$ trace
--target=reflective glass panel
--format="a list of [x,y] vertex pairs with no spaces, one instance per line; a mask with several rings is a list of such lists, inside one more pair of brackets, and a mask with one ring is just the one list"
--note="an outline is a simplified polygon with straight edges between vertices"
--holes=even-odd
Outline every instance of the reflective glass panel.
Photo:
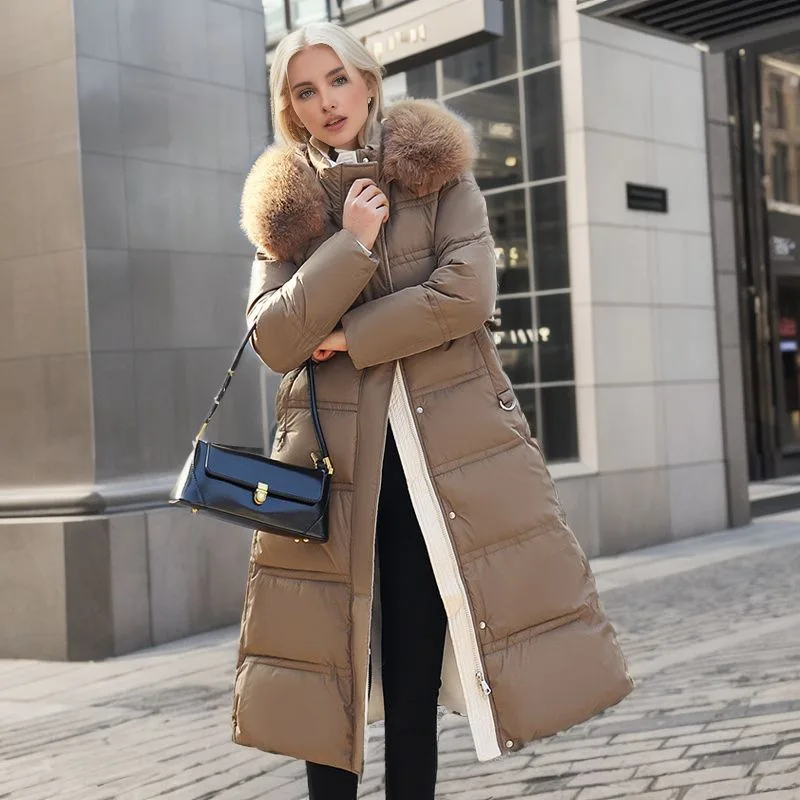
[[537,332],[539,356],[539,364],[541,372],[540,381],[545,382],[570,381],[574,379],[571,315],[571,301],[569,292],[563,294],[545,295],[537,297],[537,307],[538,325]]
[[533,331],[531,297],[510,299],[499,299],[494,317],[494,339],[499,351],[504,369],[513,383],[534,383],[534,374],[533,345],[534,335]]
[[520,190],[486,196],[490,228],[495,240],[497,259],[498,292],[502,294],[522,293],[530,291],[530,276],[526,226],[525,192]]
[[560,68],[556,67],[524,77],[530,180],[539,180],[565,175],[563,125],[561,95]]
[[578,444],[575,390],[575,386],[559,386],[557,387],[545,387],[540,390],[542,418],[539,437],[546,457],[549,463],[578,459]]
[[285,13],[285,8],[283,0],[262,0],[264,11],[267,45],[275,45],[287,32]]
[[566,208],[566,184],[562,182],[535,187],[530,190],[531,197],[535,286],[538,291],[568,288],[570,284]]
[[407,96],[414,98],[436,98],[437,94],[435,61],[406,71]]
[[511,74],[517,71],[516,31],[514,5],[514,0],[504,0],[504,34],[501,38],[442,59],[442,66],[444,78],[443,93],[447,94]]
[[768,204],[774,209],[776,204],[782,204],[777,210],[788,214],[790,210],[782,207],[783,204],[800,205],[800,52],[790,50],[776,52],[761,57],[762,132],[764,163],[767,172],[765,186]]
[[338,0],[333,0],[332,4],[332,8],[337,14],[340,7],[346,22],[346,19],[356,16],[361,12],[374,10],[374,6],[372,0],[342,0],[341,4]]
[[290,0],[290,4],[291,26],[295,28],[311,22],[327,20],[327,4],[326,0]]
[[525,69],[542,65],[559,59],[559,44],[558,7],[557,0],[521,0],[521,16],[523,63]]
[[520,117],[517,79],[513,79],[507,82],[449,99],[445,104],[464,117],[474,126],[478,140],[478,155],[475,166],[475,175],[481,188],[485,190],[521,182],[523,178],[520,133]]

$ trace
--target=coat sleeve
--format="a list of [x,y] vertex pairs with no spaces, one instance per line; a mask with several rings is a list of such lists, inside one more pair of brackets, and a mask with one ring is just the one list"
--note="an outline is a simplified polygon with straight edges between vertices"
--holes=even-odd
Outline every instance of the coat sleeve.
[[377,267],[377,260],[367,255],[351,233],[343,229],[330,237],[298,268],[291,262],[256,259],[253,268],[247,312],[248,325],[257,324],[254,337],[254,348],[264,363],[276,372],[285,373],[301,365],[336,326],[370,280]]
[[422,352],[476,331],[493,316],[497,287],[494,244],[489,228],[485,201],[472,175],[464,175],[457,181],[444,187],[440,196],[435,225],[435,249],[437,266],[425,282],[370,301],[344,313],[342,323],[351,358],[355,366],[360,369]]

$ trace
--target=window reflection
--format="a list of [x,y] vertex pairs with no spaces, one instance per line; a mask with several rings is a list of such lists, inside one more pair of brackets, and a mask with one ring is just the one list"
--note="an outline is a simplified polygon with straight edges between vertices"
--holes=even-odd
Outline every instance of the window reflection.
[[517,69],[516,30],[514,7],[514,0],[504,0],[504,20],[503,37],[446,58],[442,59],[442,66],[444,79],[443,90],[445,94],[467,88],[514,73]]
[[521,149],[518,86],[516,79],[447,100],[447,105],[467,119],[474,126],[478,140],[478,155],[475,166],[475,177],[483,190],[517,183],[523,180]]
[[536,334],[533,329],[531,300],[529,296],[524,298],[499,299],[493,320],[494,326],[494,339],[499,351],[504,369],[514,383],[529,383],[534,381],[534,355],[533,348]]
[[435,62],[411,69],[405,73],[406,77],[407,91],[409,97],[416,98],[436,98],[437,94]]
[[553,382],[570,381],[574,379],[572,342],[571,301],[569,292],[564,294],[544,295],[537,298],[538,341],[539,361],[542,382]]
[[564,146],[560,77],[560,68],[556,67],[526,76],[524,82],[527,117],[527,132],[530,176],[530,180],[538,180],[565,175]]
[[486,200],[491,231],[496,241],[498,291],[502,294],[512,294],[530,291],[529,255],[527,245],[525,195],[523,189],[489,196]]
[[535,287],[538,291],[566,288],[570,286],[566,206],[566,183],[560,182],[531,188],[532,208]]
[[521,4],[521,17],[523,60],[523,68],[531,68],[557,60],[559,56],[559,42],[558,7],[557,0],[524,0]]
[[769,202],[800,205],[800,101],[800,55],[788,52],[761,57],[764,130],[763,135],[764,154],[767,173],[767,197]]
[[578,443],[575,386],[558,386],[541,388],[541,407],[542,417],[540,429],[540,436],[546,457],[551,462],[576,459],[578,455]]
[[286,34],[287,30],[285,15],[285,6],[283,0],[262,0],[264,10],[266,34],[267,42],[268,46],[275,45]]
[[328,19],[328,12],[326,0],[290,0],[290,7],[291,23],[293,28],[299,27],[308,23],[322,21]]

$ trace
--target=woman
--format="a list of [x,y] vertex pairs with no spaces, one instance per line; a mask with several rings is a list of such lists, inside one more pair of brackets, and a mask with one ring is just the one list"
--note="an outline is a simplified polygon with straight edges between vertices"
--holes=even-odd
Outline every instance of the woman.
[[271,72],[274,124],[286,144],[266,150],[247,177],[242,200],[242,226],[257,249],[248,308],[257,351],[267,365],[284,375],[275,401],[278,423],[273,458],[306,465],[315,446],[303,362],[313,358],[320,416],[334,467],[329,543],[320,546],[257,531],[254,540],[243,620],[233,714],[235,742],[306,760],[311,800],[354,798],[364,762],[368,721],[385,717],[387,798],[433,799],[437,764],[437,702],[468,716],[479,760],[490,759],[578,723],[622,699],[633,687],[611,626],[604,617],[587,561],[567,525],[541,452],[522,414],[487,328],[495,306],[496,266],[485,203],[470,171],[475,145],[462,122],[432,101],[402,101],[384,113],[380,65],[350,33],[334,24],[319,23],[288,35],[277,48]]

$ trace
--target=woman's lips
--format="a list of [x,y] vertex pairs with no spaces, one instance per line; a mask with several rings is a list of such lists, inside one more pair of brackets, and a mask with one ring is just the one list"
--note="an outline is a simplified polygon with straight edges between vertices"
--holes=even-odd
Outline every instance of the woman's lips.
[[346,122],[347,118],[341,118],[336,121],[325,125],[327,130],[332,130],[336,131],[341,129]]

